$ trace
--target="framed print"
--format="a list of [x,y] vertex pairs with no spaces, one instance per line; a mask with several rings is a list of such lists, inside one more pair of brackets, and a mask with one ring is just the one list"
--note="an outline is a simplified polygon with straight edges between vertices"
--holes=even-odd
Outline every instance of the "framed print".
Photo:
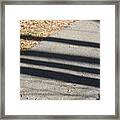
[[68,1],[2,1],[1,4],[1,73],[1,118],[4,119],[119,119],[119,59],[119,8],[120,6],[118,0],[86,1],[74,1],[70,0]]

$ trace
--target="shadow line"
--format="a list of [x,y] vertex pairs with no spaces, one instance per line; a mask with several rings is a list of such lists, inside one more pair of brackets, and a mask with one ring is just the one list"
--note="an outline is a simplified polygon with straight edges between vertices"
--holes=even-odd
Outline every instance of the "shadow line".
[[20,62],[23,63],[36,65],[40,65],[50,67],[58,68],[71,70],[75,71],[84,72],[96,74],[100,74],[100,70],[95,68],[90,68],[73,65],[70,65],[58,63],[52,62],[48,62],[37,60],[33,60],[22,58],[20,58]]
[[21,40],[22,39],[33,40],[40,41],[44,41],[55,42],[68,44],[80,46],[84,46],[91,47],[100,48],[100,44],[98,43],[83,41],[78,40],[66,39],[62,38],[48,37],[38,37],[30,35],[20,35]]
[[59,59],[71,61],[84,62],[94,64],[100,64],[100,59],[98,58],[87,57],[83,56],[69,55],[57,53],[52,53],[41,51],[35,51],[31,50],[29,51],[21,51],[20,53],[21,55],[30,56],[44,57],[47,58]]
[[76,75],[74,75],[66,73],[52,71],[48,70],[36,69],[34,68],[20,67],[20,72],[21,74],[25,74],[35,76],[47,78],[55,80],[60,80],[66,82],[72,83],[85,85],[97,87],[99,88],[100,86],[100,80],[95,78],[84,77]]

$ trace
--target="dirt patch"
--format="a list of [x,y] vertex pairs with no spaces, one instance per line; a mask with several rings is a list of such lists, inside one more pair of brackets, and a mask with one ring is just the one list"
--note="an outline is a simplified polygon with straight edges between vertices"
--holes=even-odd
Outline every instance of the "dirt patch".
[[[66,26],[72,25],[70,24],[76,21],[74,20],[20,20],[20,35],[28,36],[29,34],[29,36],[42,37],[47,37],[56,32],[60,31],[63,27],[68,27]],[[20,50],[24,51],[25,50],[29,49],[37,45],[38,45],[39,42],[37,40],[36,42],[33,40],[27,40],[27,36],[25,39],[20,39]]]

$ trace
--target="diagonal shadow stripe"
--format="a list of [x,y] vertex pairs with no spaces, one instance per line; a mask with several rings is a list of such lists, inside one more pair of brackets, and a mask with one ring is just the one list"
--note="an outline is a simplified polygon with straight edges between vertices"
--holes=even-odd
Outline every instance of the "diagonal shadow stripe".
[[72,83],[85,85],[97,87],[99,88],[100,86],[100,80],[95,78],[83,77],[76,75],[74,75],[66,73],[52,71],[48,70],[36,69],[34,68],[20,67],[20,72],[21,74],[25,74],[35,76],[47,78],[55,80],[60,80],[66,82]]
[[40,65],[50,67],[58,68],[71,70],[75,71],[84,72],[96,74],[100,74],[100,70],[95,68],[92,68],[82,67],[74,65],[70,65],[58,63],[52,62],[48,62],[37,60],[33,60],[22,58],[20,60],[21,63],[31,64],[36,65]]
[[83,56],[69,55],[56,53],[52,53],[41,51],[35,51],[31,50],[29,51],[21,51],[20,53],[21,55],[30,56],[44,57],[47,58],[59,59],[71,61],[84,62],[94,64],[100,64],[100,59],[98,58],[87,57]]
[[23,39],[31,40],[44,41],[55,42],[68,44],[80,46],[84,46],[91,47],[100,48],[100,44],[98,43],[83,41],[78,40],[66,39],[62,38],[48,37],[38,37],[30,35],[20,35],[20,38]]
[[47,38],[43,38],[43,41],[55,42],[69,44],[73,45],[82,46],[91,47],[100,48],[100,44],[98,43],[88,42],[84,41],[72,40],[60,38],[48,37]]

